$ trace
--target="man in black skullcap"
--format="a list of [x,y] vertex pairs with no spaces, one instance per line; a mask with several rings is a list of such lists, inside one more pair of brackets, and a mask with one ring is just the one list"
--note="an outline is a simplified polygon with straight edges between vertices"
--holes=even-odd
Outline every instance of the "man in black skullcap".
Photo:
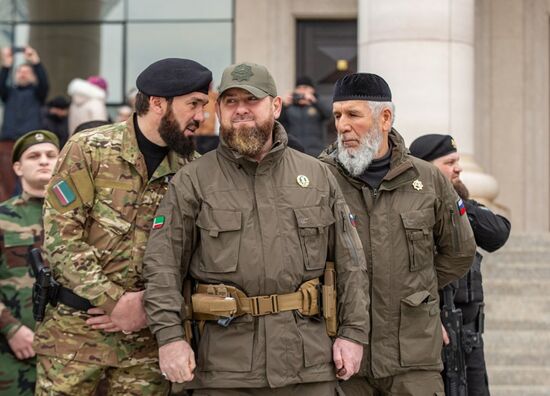
[[191,60],[171,58],[153,63],[138,76],[136,85],[139,90],[135,114],[124,122],[85,130],[71,137],[63,150],[46,193],[44,205],[44,252],[56,280],[60,285],[56,306],[48,306],[44,319],[36,328],[35,349],[38,355],[37,377],[37,394],[93,395],[101,377],[107,377],[109,395],[162,395],[168,392],[169,384],[159,371],[156,342],[147,327],[142,300],[144,285],[142,277],[142,260],[150,230],[156,223],[155,212],[168,187],[169,181],[178,169],[197,157],[192,144],[193,133],[204,119],[204,107],[208,100],[207,91],[213,75],[205,67]]
[[[453,185],[456,191],[463,201],[464,208],[473,230],[477,246],[491,253],[503,246],[508,239],[511,225],[509,221],[504,217],[494,213],[487,207],[469,198],[469,191],[460,178],[462,170],[455,140],[450,135],[436,134],[426,134],[413,141],[410,147],[410,151],[412,155],[430,162],[438,168]],[[464,351],[467,377],[467,388],[469,396],[489,396],[488,379],[484,354],[484,347],[482,335],[484,327],[484,304],[481,269],[482,255],[477,251],[472,266],[466,276],[446,287],[452,289],[450,295],[454,295],[454,305],[462,311],[463,329],[466,340],[462,345]]]
[[343,77],[334,85],[333,110],[338,137],[336,142],[325,150],[320,158],[328,164],[339,183],[363,245],[370,282],[370,315],[371,329],[369,345],[365,347],[360,374],[341,385],[346,395],[405,395],[418,396],[443,394],[441,351],[442,341],[438,289],[463,275],[471,264],[475,251],[474,238],[467,218],[456,210],[458,198],[451,185],[434,166],[410,156],[400,134],[393,128],[394,110],[390,88],[384,79],[374,74],[358,73]]
[[331,116],[331,105],[318,97],[313,80],[307,76],[297,77],[295,89],[283,98],[283,106],[279,121],[285,128],[289,136],[295,137],[304,148],[304,152],[313,156],[318,156],[326,145],[326,122]]

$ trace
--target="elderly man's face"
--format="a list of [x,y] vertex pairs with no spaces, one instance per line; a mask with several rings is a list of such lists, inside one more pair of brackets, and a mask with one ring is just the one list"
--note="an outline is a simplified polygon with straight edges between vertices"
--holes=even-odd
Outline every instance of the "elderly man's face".
[[390,121],[386,120],[388,115],[383,112],[377,116],[374,116],[368,101],[354,100],[347,101],[335,102],[333,105],[333,113],[338,136],[338,159],[343,166],[354,176],[360,176],[368,167],[374,158],[377,158],[381,149],[387,146],[387,132],[388,128],[391,124],[391,116]]
[[460,180],[460,174],[463,170],[459,163],[460,157],[458,153],[454,152],[441,157],[434,160],[432,162],[445,176],[453,184]]

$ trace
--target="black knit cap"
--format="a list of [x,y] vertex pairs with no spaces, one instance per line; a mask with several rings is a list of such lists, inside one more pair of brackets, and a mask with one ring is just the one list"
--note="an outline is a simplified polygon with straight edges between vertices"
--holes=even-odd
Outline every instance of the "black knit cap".
[[338,80],[335,85],[333,97],[333,102],[352,100],[360,100],[384,102],[391,102],[392,98],[390,87],[383,78],[375,74],[367,73],[356,73],[354,74],[346,75]]
[[431,161],[457,151],[455,140],[450,135],[436,134],[426,134],[415,139],[411,144],[409,149],[411,154],[416,157],[427,161]]
[[192,60],[177,58],[166,58],[153,63],[140,73],[136,81],[136,86],[139,91],[149,96],[170,97],[179,96],[194,92],[201,92],[207,94],[212,79],[212,75],[211,71],[202,65]]

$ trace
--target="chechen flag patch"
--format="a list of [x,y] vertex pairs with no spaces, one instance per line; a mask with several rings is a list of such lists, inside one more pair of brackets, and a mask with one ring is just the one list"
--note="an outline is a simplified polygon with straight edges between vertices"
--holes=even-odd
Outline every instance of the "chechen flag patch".
[[465,214],[466,213],[466,209],[462,199],[459,198],[456,203],[458,211],[461,216]]
[[70,204],[76,200],[76,196],[72,189],[66,181],[62,180],[57,183],[52,187],[52,191],[62,206],[66,206]]
[[153,219],[153,223],[152,228],[154,230],[160,229],[164,226],[165,220],[165,216],[157,216]]

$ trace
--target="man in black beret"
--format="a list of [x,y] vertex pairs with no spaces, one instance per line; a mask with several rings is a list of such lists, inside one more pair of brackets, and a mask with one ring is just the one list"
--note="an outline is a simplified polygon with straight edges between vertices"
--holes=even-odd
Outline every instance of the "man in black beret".
[[45,197],[44,208],[44,252],[60,288],[57,305],[48,307],[43,321],[37,326],[35,348],[38,355],[37,376],[37,394],[93,395],[101,378],[106,377],[109,395],[149,394],[163,395],[168,392],[169,384],[159,371],[156,343],[147,326],[142,300],[144,285],[142,275],[142,260],[150,230],[162,223],[155,216],[156,209],[168,188],[168,183],[177,170],[197,157],[192,144],[193,133],[204,119],[204,107],[208,100],[207,91],[212,78],[211,72],[199,63],[186,59],[169,58],[153,63],[140,74],[137,80],[138,95],[135,114],[126,121],[85,130],[71,137],[64,148]]
[[410,156],[401,136],[393,127],[394,109],[390,87],[383,78],[375,74],[359,73],[343,77],[334,85],[333,110],[338,138],[319,158],[327,164],[339,183],[361,240],[366,258],[370,284],[370,317],[371,329],[369,344],[365,348],[360,374],[343,383],[342,387],[346,395],[405,395],[418,396],[443,394],[441,351],[442,341],[438,289],[463,275],[471,264],[475,251],[475,242],[466,216],[453,209],[459,199],[451,185],[434,166]]
[[[413,141],[410,147],[410,151],[412,155],[430,162],[438,168],[453,185],[461,199],[474,234],[477,245],[488,252],[492,252],[503,246],[508,239],[511,226],[509,221],[504,217],[494,213],[490,209],[474,200],[469,198],[469,191],[460,178],[462,170],[455,140],[450,135],[436,134],[426,134]],[[445,287],[451,289],[451,293],[445,293],[443,297],[454,294],[454,300],[444,302],[448,306],[454,302],[455,306],[462,311],[463,329],[467,342],[459,344],[464,350],[467,379],[467,390],[469,396],[489,396],[488,378],[484,354],[484,345],[482,335],[484,327],[484,301],[481,270],[482,254],[477,251],[471,268],[467,274],[457,282]],[[448,348],[457,347],[449,344]],[[447,364],[444,371],[447,372]]]
[[295,87],[293,91],[288,93],[283,99],[283,106],[279,121],[285,128],[288,134],[296,139],[304,148],[305,153],[317,157],[326,145],[326,121],[331,117],[331,108],[330,104],[318,97],[313,80],[307,76],[303,76],[297,78]]

